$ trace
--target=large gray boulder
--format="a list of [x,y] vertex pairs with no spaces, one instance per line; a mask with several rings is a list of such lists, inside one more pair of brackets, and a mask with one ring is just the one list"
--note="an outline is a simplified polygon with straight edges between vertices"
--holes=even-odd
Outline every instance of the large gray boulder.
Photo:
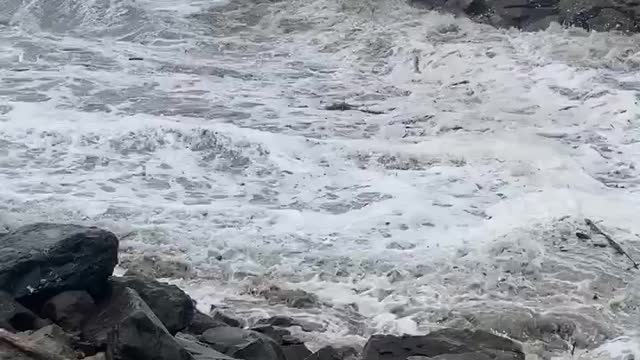
[[93,299],[86,291],[66,291],[55,296],[47,301],[42,308],[42,312],[45,316],[53,321],[67,331],[76,331],[80,329],[89,318],[89,317],[95,313],[96,307]]
[[494,360],[524,360],[525,356],[520,345],[508,339],[480,330],[474,331],[466,329],[444,329],[421,336],[409,336],[375,335],[370,338],[363,351],[363,360],[389,360],[404,359],[415,356],[432,358],[437,357],[442,360],[448,359],[465,360],[481,359]]
[[176,340],[193,356],[194,360],[236,360],[215,350],[198,341],[195,337],[190,336],[186,334],[180,333],[176,335]]
[[105,285],[117,262],[118,240],[113,233],[93,227],[43,223],[37,223],[22,227],[0,237],[0,289],[20,300],[35,297],[45,299],[66,290],[85,290],[98,294],[107,287]]
[[168,331],[148,306],[135,291],[129,288],[115,288],[110,298],[98,308],[97,312],[87,323],[83,328],[82,335],[85,340],[99,348],[105,347],[114,360],[192,360],[191,356],[176,340]]
[[135,290],[161,321],[170,333],[173,335],[189,326],[194,316],[195,310],[195,306],[192,299],[183,291],[178,286],[160,282],[154,279],[140,275],[126,275],[122,277],[113,277],[112,282],[114,287],[127,287]]
[[235,358],[246,360],[286,360],[286,356],[279,344],[267,336],[255,331],[231,327],[217,327],[206,331],[200,338],[200,340],[216,350]]

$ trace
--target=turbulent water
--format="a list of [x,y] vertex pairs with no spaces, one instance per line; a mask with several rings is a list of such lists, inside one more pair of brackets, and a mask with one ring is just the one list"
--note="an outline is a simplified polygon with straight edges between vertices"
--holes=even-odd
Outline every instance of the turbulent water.
[[[233,0],[229,2],[174,0],[0,0],[0,220],[8,229],[32,221],[64,221],[105,226],[122,237],[121,267],[147,267],[186,286],[204,311],[213,303],[251,322],[268,315],[289,314],[312,324],[299,334],[314,347],[330,343],[362,344],[371,333],[422,333],[445,326],[484,327],[526,342],[529,358],[596,359],[630,359],[640,356],[640,277],[628,259],[616,253],[602,236],[577,237],[575,232],[590,233],[583,219],[590,218],[639,262],[640,156],[640,37],[553,27],[540,33],[499,30],[447,15],[428,12],[394,0]],[[261,291],[274,286],[316,293],[322,304],[309,309],[294,309],[264,299]],[[331,105],[344,102],[354,106],[343,111]]]

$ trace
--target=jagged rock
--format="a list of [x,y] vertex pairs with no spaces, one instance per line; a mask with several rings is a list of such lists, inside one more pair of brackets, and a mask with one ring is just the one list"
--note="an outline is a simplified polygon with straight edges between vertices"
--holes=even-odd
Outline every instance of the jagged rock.
[[112,277],[113,286],[128,287],[135,290],[162,322],[169,332],[173,334],[186,328],[192,321],[195,311],[195,306],[192,299],[183,291],[175,285],[160,282],[148,277],[140,275],[126,275],[122,277]]
[[216,320],[209,316],[201,312],[196,309],[195,313],[192,319],[191,323],[186,330],[186,332],[196,335],[200,335],[209,329],[219,327],[225,326],[229,326],[229,325],[219,320]]
[[200,342],[194,337],[193,337],[180,333],[176,335],[176,340],[193,356],[194,360],[232,360],[234,359],[217,351],[211,348]]
[[286,360],[285,354],[280,346],[272,339],[255,331],[231,327],[220,327],[207,330],[199,339],[208,344],[215,349],[225,354],[238,359],[251,360]]
[[229,326],[234,327],[243,327],[243,322],[239,320],[225,314],[219,310],[215,310],[213,317],[214,320],[222,322]]
[[107,287],[105,285],[117,262],[118,240],[113,233],[93,227],[43,223],[37,223],[19,228],[0,237],[0,288],[19,300],[29,298],[42,297],[43,300],[63,291],[72,290],[86,290],[90,292],[99,293]]
[[273,326],[267,325],[261,325],[252,328],[251,330],[258,332],[265,335],[269,337],[275,341],[279,344],[282,344],[284,335],[291,335],[291,332],[285,329],[277,328]]
[[291,335],[291,332],[285,329],[267,325],[263,325],[252,328],[251,330],[258,332],[267,336],[273,340],[282,347],[286,360],[305,360],[307,357],[313,353],[308,349],[304,343],[297,338]]
[[331,346],[326,346],[306,358],[306,360],[337,360],[356,359],[358,356],[358,352],[355,348],[346,346],[340,347],[335,348]]
[[[497,360],[524,360],[525,358],[520,345],[508,339],[480,330],[474,331],[466,329],[444,329],[422,336],[409,336],[375,335],[370,338],[363,351],[363,360],[386,360],[405,359],[411,356],[420,356],[433,357],[442,356],[441,359],[481,359],[485,357]],[[449,355],[457,355],[452,357]]]
[[82,333],[83,338],[99,347],[106,347],[108,354],[113,354],[113,360],[190,360],[191,356],[169,333],[162,323],[138,294],[135,290],[128,288],[120,288],[116,287],[108,300],[99,306],[97,313],[91,318],[83,328]]
[[262,292],[262,295],[271,303],[281,303],[294,308],[306,308],[317,307],[319,304],[319,298],[315,295],[299,289],[294,290],[277,288],[277,287],[273,286],[267,290]]
[[42,319],[20,304],[16,302],[12,296],[4,292],[0,291],[0,328],[15,332],[39,329],[51,323],[44,319]]
[[68,291],[59,294],[48,300],[43,307],[42,313],[66,330],[79,330],[90,316],[95,313],[96,307],[93,299],[86,291]]
[[30,334],[26,332],[14,334],[8,332],[4,330],[0,330],[0,359],[5,360],[65,360],[78,358],[71,345],[71,340],[68,336],[62,329],[55,325],[49,325]]

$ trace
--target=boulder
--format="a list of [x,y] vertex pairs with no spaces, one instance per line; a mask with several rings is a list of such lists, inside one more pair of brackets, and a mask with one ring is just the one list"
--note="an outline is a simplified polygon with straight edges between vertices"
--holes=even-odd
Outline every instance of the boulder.
[[252,330],[258,332],[267,336],[273,340],[282,347],[286,360],[304,360],[313,353],[308,349],[304,343],[297,338],[291,335],[291,331],[281,328],[279,328],[268,325],[263,325],[252,328]]
[[308,308],[317,307],[319,304],[319,300],[317,296],[300,289],[293,290],[289,289],[283,289],[273,286],[261,293],[270,303],[281,303],[293,308]]
[[213,328],[225,326],[229,326],[229,325],[219,320],[216,320],[209,316],[203,313],[196,309],[190,325],[184,331],[190,334],[199,335],[203,334],[207,330]]
[[8,332],[4,330],[0,330],[0,359],[7,360],[62,360],[75,359],[78,357],[71,345],[71,340],[68,336],[62,329],[55,325],[49,325],[30,334],[25,332],[14,334]]
[[186,328],[192,321],[195,311],[195,306],[192,299],[183,291],[175,285],[160,282],[145,276],[139,275],[126,275],[122,277],[113,277],[112,280],[114,287],[127,287],[135,290],[162,322],[167,329],[172,335]]
[[234,360],[234,359],[215,350],[196,340],[196,338],[188,336],[188,335],[180,333],[176,335],[176,340],[193,356],[194,360]]
[[262,334],[255,331],[231,327],[218,327],[206,331],[200,338],[200,340],[215,349],[225,354],[238,359],[251,360],[287,360],[281,346],[272,339]]
[[289,330],[275,327],[268,325],[262,325],[251,328],[251,330],[258,332],[267,336],[274,340],[277,344],[282,344],[283,340],[283,337],[287,335],[291,335],[291,332]]
[[73,331],[81,329],[87,319],[96,312],[96,306],[92,297],[86,291],[68,291],[59,294],[48,300],[44,305],[42,310],[42,314],[52,320],[64,329],[69,331]]
[[22,305],[16,302],[12,296],[4,292],[0,291],[0,328],[15,332],[39,329],[50,324],[50,322],[40,318]]
[[346,346],[340,347],[325,346],[305,359],[310,360],[339,360],[354,359],[358,358],[358,352],[355,348]]
[[243,322],[240,320],[234,318],[225,314],[219,310],[215,310],[213,317],[214,320],[221,322],[227,325],[227,326],[236,327],[243,327]]
[[100,304],[95,315],[85,324],[82,330],[82,335],[85,340],[107,350],[108,358],[116,360],[189,360],[193,358],[171,335],[145,302],[140,297],[135,290],[128,288],[115,288],[110,297]]
[[270,325],[280,327],[288,327],[299,326],[303,331],[308,332],[322,332],[326,330],[326,328],[324,325],[301,319],[285,316],[279,315],[264,319],[260,319],[257,323],[258,326],[266,325]]
[[386,360],[405,359],[412,356],[434,357],[441,356],[441,360],[448,359],[482,359],[487,358],[497,360],[524,360],[525,358],[520,345],[508,339],[480,330],[473,331],[466,329],[444,329],[421,336],[411,336],[375,335],[370,338],[363,351],[363,360]]
[[22,227],[2,236],[0,240],[0,290],[5,291],[18,300],[38,298],[46,299],[61,292],[69,290],[85,290],[98,294],[106,288],[107,279],[112,273],[117,262],[118,240],[113,233],[93,227],[44,223],[38,223]]

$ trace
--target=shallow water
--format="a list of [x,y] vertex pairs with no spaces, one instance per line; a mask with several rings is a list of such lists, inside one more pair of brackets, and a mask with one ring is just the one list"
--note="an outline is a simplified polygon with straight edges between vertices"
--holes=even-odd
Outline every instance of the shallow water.
[[[372,332],[419,333],[450,325],[489,328],[526,341],[531,358],[555,356],[568,359],[626,359],[640,356],[638,336],[640,282],[630,262],[606,245],[604,238],[579,239],[575,232],[589,232],[583,218],[593,219],[639,261],[638,191],[640,48],[638,36],[593,33],[556,27],[538,33],[498,30],[446,15],[421,11],[396,0],[235,1],[0,0],[0,221],[9,228],[31,221],[67,221],[105,226],[122,236],[122,267],[155,266],[159,276],[177,277],[205,310],[211,304],[228,308],[250,321],[273,314],[291,314],[317,325],[314,331],[300,334],[314,346],[333,342],[362,343]],[[315,292],[322,301],[320,308],[300,310],[268,303],[256,293],[272,285]],[[356,106],[352,111],[330,111],[326,106],[342,102]]]

